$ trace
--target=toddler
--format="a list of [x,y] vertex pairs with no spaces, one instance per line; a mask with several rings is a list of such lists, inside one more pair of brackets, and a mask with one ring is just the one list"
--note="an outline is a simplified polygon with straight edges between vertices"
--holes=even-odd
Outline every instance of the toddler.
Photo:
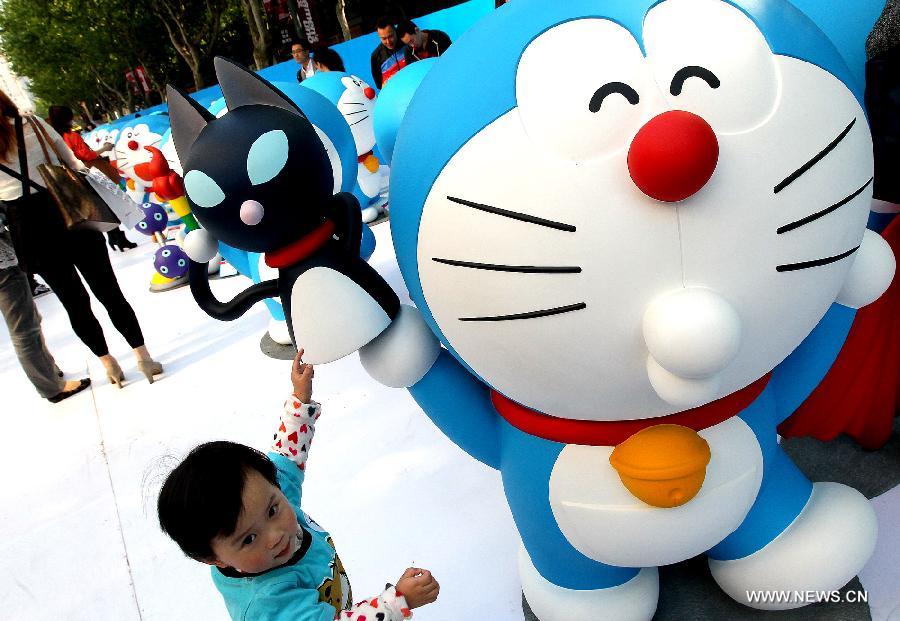
[[250,447],[226,441],[212,442],[196,447],[165,481],[157,503],[161,528],[193,559],[211,565],[213,582],[222,595],[231,618],[237,621],[363,621],[400,621],[411,617],[411,609],[436,601],[440,589],[437,582],[426,569],[408,568],[394,586],[388,585],[383,593],[352,606],[351,586],[329,535],[300,509],[304,469],[321,406],[311,398],[314,367],[301,362],[302,348],[292,363],[293,394],[288,398],[268,456]]

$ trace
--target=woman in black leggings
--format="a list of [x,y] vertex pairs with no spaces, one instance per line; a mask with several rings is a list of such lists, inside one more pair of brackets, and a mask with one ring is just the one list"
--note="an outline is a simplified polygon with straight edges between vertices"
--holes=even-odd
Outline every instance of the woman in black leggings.
[[134,350],[139,369],[152,384],[154,374],[162,373],[162,366],[151,359],[146,347],[141,329],[133,309],[124,297],[112,268],[104,240],[100,233],[91,231],[69,231],[63,236],[61,248],[56,249],[38,266],[38,272],[57,296],[67,313],[74,332],[103,363],[110,381],[120,386],[124,378],[123,373],[116,360],[111,356],[101,327],[91,309],[89,296],[77,272],[81,274],[95,296],[106,309],[115,327]]
[[[74,332],[103,363],[109,381],[121,387],[125,376],[117,361],[110,353],[101,328],[91,309],[89,297],[78,274],[82,275],[93,293],[105,307],[113,323],[134,351],[139,369],[152,384],[155,375],[162,373],[162,365],[152,359],[145,345],[141,330],[133,310],[123,295],[112,269],[102,236],[94,231],[70,231],[66,229],[58,209],[43,186],[43,182],[36,168],[45,158],[34,124],[40,123],[69,167],[77,170],[84,167],[53,129],[35,117],[22,118],[12,101],[0,90],[0,157],[7,171],[0,171],[0,199],[6,203],[16,250],[20,263],[41,275],[56,294],[68,314]],[[47,146],[51,163],[57,163],[52,149]]]

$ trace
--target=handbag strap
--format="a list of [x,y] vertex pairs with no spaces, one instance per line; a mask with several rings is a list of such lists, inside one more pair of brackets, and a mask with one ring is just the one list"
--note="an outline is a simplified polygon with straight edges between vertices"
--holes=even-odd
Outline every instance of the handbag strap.
[[44,188],[26,176],[21,175],[16,171],[0,163],[0,170],[14,178],[20,180],[23,185],[23,197],[25,194],[26,184],[32,188],[38,191],[44,190]]
[[26,197],[30,195],[29,185],[35,188],[39,191],[43,189],[40,185],[30,179],[29,174],[22,119],[17,113],[14,124],[17,142],[17,147],[20,170],[19,174],[6,166],[2,166],[3,171],[20,180],[22,184],[22,196]]
[[56,155],[59,165],[68,167],[55,144],[50,138],[40,121],[30,116],[25,118],[34,131],[42,150],[47,164],[52,164],[46,146],[48,142]]

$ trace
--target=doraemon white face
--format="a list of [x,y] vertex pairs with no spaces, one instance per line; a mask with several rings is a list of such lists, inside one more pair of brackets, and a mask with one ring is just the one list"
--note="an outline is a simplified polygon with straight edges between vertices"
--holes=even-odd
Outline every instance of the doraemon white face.
[[[92,150],[97,151],[108,143],[115,143],[118,136],[118,130],[109,130],[105,128],[97,128],[87,136],[86,142]],[[114,151],[110,150],[103,153],[102,156],[111,159],[114,157]]]
[[122,131],[115,144],[115,151],[116,165],[122,174],[134,178],[134,166],[141,163],[148,162],[153,155],[143,147],[150,146],[158,147],[162,137],[161,135],[150,130],[149,125],[141,123]]
[[[851,91],[831,74],[810,63],[772,53],[757,26],[742,11],[720,0],[666,0],[649,11],[644,23],[645,55],[629,31],[608,19],[581,19],[562,23],[542,33],[524,50],[516,74],[516,107],[481,130],[450,159],[428,194],[419,229],[418,264],[424,295],[436,323],[459,356],[492,387],[519,403],[554,416],[590,420],[638,419],[666,415],[728,395],[762,377],[797,347],[840,295],[862,241],[871,196],[872,148],[865,115]],[[704,140],[718,151],[713,174],[699,190],[676,202],[651,198],[632,178],[628,155],[638,130],[657,131],[651,121],[672,110],[692,112],[713,129]],[[688,304],[669,303],[685,290],[698,294]],[[666,332],[667,322],[689,327],[679,333]]]
[[375,145],[373,114],[376,101],[375,91],[364,81],[354,76],[348,76],[341,79],[346,89],[339,98],[337,106],[349,125],[357,148],[357,155],[362,155],[372,151]]

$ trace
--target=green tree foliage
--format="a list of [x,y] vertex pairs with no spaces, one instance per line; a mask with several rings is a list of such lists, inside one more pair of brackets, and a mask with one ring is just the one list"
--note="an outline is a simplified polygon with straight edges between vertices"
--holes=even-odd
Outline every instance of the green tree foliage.
[[132,109],[135,104],[147,105],[146,97],[133,95],[125,82],[125,72],[143,63],[153,82],[164,83],[176,63],[172,53],[147,38],[145,29],[151,27],[150,17],[138,11],[133,4],[114,0],[5,0],[0,7],[0,43],[15,72],[31,79],[32,92],[43,101],[78,107],[79,102],[97,103],[107,111]]
[[[30,79],[33,93],[44,102],[67,104],[75,108],[83,101],[90,107],[96,104],[107,112],[126,112],[162,101],[166,82],[200,89],[212,78],[212,56],[221,51],[248,65],[253,60],[254,46],[244,17],[253,17],[241,0],[4,0],[0,5],[0,48],[11,63],[15,72]],[[145,67],[153,93],[136,95],[128,86],[124,74],[138,65]]]

